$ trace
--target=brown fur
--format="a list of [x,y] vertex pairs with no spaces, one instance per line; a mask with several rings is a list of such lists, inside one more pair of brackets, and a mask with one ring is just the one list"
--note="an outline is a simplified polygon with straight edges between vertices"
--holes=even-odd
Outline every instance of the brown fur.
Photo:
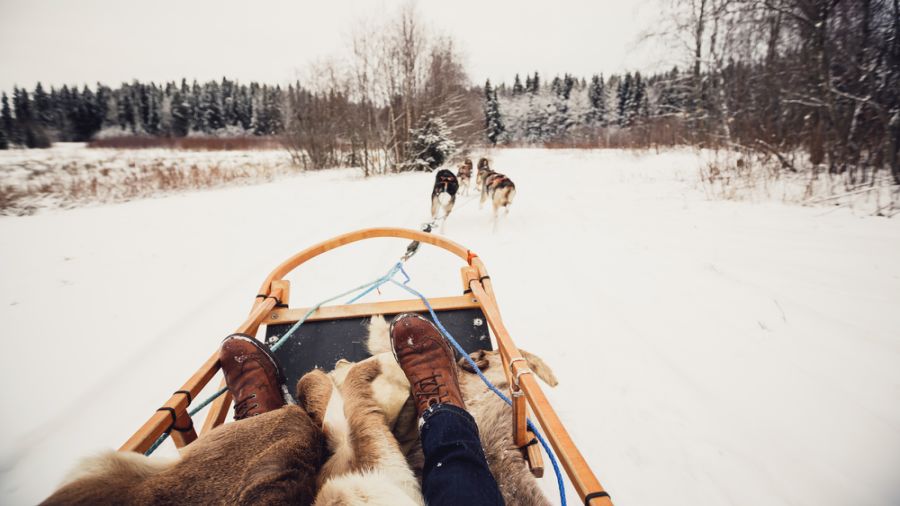
[[468,189],[470,185],[473,167],[472,159],[466,158],[463,163],[459,166],[457,176],[460,188],[463,194],[468,194]]
[[[381,363],[377,360],[369,359],[353,366],[346,375],[340,388],[343,404],[343,410],[347,423],[346,434],[335,432],[329,436],[329,443],[334,453],[324,465],[319,480],[324,483],[316,500],[316,506],[331,505],[381,504],[390,505],[419,505],[423,503],[419,485],[389,428],[385,414],[375,400],[372,389],[373,382],[381,373]],[[328,413],[325,420],[332,420],[334,414]]]
[[[481,441],[489,467],[498,484],[506,504],[529,506],[549,506],[549,502],[528,468],[522,452],[515,447],[512,438],[512,412],[505,402],[488,389],[465,359],[460,359],[460,387],[467,410],[477,422]],[[502,391],[510,390],[498,351],[482,351],[469,354],[488,379]],[[551,386],[556,386],[558,382],[553,372],[539,356],[520,349],[522,355],[536,376]],[[415,437],[415,443],[419,443],[414,407],[410,404],[411,416],[401,423],[406,415],[402,412],[394,431],[399,440]],[[420,444],[412,444],[406,451],[407,460],[417,475],[421,475],[425,463]]]
[[[511,409],[487,388],[464,359],[460,359],[459,364],[461,370],[459,374],[460,387],[467,410],[477,422],[483,447],[492,473],[499,485],[506,503],[530,506],[544,506],[549,504],[533,476],[529,471],[522,452],[513,445]],[[409,464],[417,476],[421,476],[424,462],[417,426],[418,420],[412,400],[408,399],[395,424],[393,432],[401,446]],[[500,389],[508,391],[509,386],[498,351],[478,351],[470,355],[488,379]],[[374,353],[390,349],[390,339],[387,325],[379,315],[371,319],[367,348]],[[550,386],[556,386],[558,381],[550,367],[538,355],[519,349],[534,374]],[[399,369],[399,365],[394,360],[390,365]]]
[[476,182],[477,187],[481,187],[486,176],[493,171],[491,170],[489,161],[485,158],[481,158],[478,163],[477,169]]
[[[515,185],[510,178],[502,174],[491,171],[486,171],[482,179],[481,186],[480,208],[489,197],[492,201],[493,215],[496,223],[499,209],[504,208],[508,214],[510,206],[516,193]],[[478,173],[480,178],[482,173]]]
[[[461,367],[460,384],[467,409],[476,421],[479,428],[480,438],[492,473],[500,485],[500,490],[506,503],[527,506],[549,506],[550,502],[543,493],[529,469],[522,452],[515,447],[512,437],[512,411],[503,401],[487,388],[465,359],[460,359],[459,363]],[[502,391],[508,391],[510,386],[502,367],[502,362],[497,351],[478,351],[470,355],[488,379]],[[521,353],[534,373],[552,387],[558,384],[556,377],[544,361],[535,355],[520,349]]]
[[176,462],[158,464],[152,459],[140,455],[111,452],[92,458],[81,466],[85,472],[63,486],[41,504],[49,505],[148,504],[311,504],[316,494],[316,474],[325,454],[321,430],[300,407],[292,405],[258,416],[220,426],[187,447]]

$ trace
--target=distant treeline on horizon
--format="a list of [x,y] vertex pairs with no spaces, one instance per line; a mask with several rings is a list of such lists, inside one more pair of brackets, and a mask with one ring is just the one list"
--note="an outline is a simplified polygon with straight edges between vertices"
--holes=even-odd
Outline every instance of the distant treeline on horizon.
[[[285,88],[254,82],[246,84],[224,78],[220,81],[187,81],[162,83],[133,81],[115,88],[99,83],[95,86],[67,86],[46,88],[39,82],[32,91],[15,86],[10,96],[3,92],[0,113],[0,146],[46,147],[53,142],[85,142],[97,138],[128,136],[151,136],[182,137],[190,135],[219,136],[266,136],[282,134],[286,121],[285,115],[289,96],[299,93],[315,96],[296,83]],[[506,102],[519,96],[544,97],[531,111],[521,111],[521,119],[510,110],[501,121],[514,125],[527,120],[530,126],[518,136],[503,127],[503,132],[486,132],[489,141],[550,140],[575,124],[587,123],[628,127],[638,118],[678,111],[677,92],[674,86],[661,87],[661,83],[671,83],[678,70],[661,74],[642,81],[640,73],[612,76],[607,80],[595,75],[589,82],[569,75],[557,76],[542,87],[539,74],[527,75],[524,86],[517,74],[513,85],[500,84],[493,89],[488,81],[484,88],[475,85],[472,90],[487,91],[486,106],[498,95]],[[572,107],[563,106],[550,98],[556,97],[568,102],[571,96]],[[485,109],[486,117],[500,113],[495,102],[493,111]],[[654,86],[654,92],[648,92],[647,85]]]
[[3,92],[0,113],[0,137],[5,137],[8,144],[41,147],[55,141],[88,141],[98,136],[118,136],[137,135],[182,137],[192,133],[212,135],[273,135],[282,132],[284,93],[281,87],[252,82],[248,85],[224,78],[220,81],[194,82],[143,83],[136,81],[121,84],[117,89],[99,83],[94,89],[86,85],[81,88],[64,86],[47,90],[39,82],[32,92],[15,86],[11,99]]

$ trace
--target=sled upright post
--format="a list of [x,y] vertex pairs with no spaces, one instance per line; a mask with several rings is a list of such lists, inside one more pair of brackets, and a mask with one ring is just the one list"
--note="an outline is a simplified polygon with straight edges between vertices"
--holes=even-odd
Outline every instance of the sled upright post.
[[[526,414],[532,412],[583,503],[590,506],[611,505],[611,501],[548,400],[503,323],[487,269],[481,259],[467,248],[443,237],[419,231],[399,228],[370,228],[344,234],[305,249],[284,261],[266,277],[253,301],[249,316],[234,332],[255,336],[263,325],[268,337],[277,337],[307,313],[307,309],[288,308],[290,286],[284,277],[303,263],[333,249],[362,240],[377,238],[399,238],[432,245],[450,252],[466,263],[460,271],[464,287],[464,295],[429,299],[429,303],[467,352],[491,347],[489,333],[481,326],[484,319],[494,337],[510,387],[509,393],[513,403],[513,440],[517,446],[524,447],[533,472],[538,475],[543,468],[539,446],[530,443],[535,436],[526,428]],[[408,312],[428,313],[421,299],[320,307],[307,318],[300,332],[292,337],[290,345],[283,346],[276,353],[280,361],[288,361],[286,373],[289,381],[314,361],[326,361],[335,354],[335,346],[341,347],[342,357],[352,361],[364,359],[368,352],[359,348],[347,331],[373,315],[391,315]],[[146,452],[163,433],[171,433],[178,447],[189,444],[197,437],[194,429],[179,431],[193,424],[187,412],[189,405],[220,370],[217,351],[120,447],[121,451]],[[200,436],[225,422],[232,399],[227,392],[211,403]],[[313,362],[324,366],[328,362]]]

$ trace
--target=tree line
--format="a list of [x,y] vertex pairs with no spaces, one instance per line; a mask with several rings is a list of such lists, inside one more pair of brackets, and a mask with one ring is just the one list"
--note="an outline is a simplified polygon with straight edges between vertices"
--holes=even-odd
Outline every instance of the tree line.
[[352,33],[348,56],[314,66],[302,86],[243,85],[226,79],[206,83],[124,84],[117,89],[106,87],[13,90],[12,107],[4,94],[0,144],[41,145],[51,140],[86,140],[98,135],[130,134],[167,136],[236,134],[279,135],[297,162],[309,168],[353,164],[369,174],[433,166],[434,154],[475,144],[556,144],[597,147],[643,147],[679,144],[734,149],[777,160],[784,171],[841,174],[852,184],[870,182],[883,173],[900,182],[900,0],[674,0],[664,16],[671,24],[655,36],[689,47],[682,64],[666,72],[647,74],[637,72],[579,77],[567,74],[547,79],[536,72],[510,82],[472,86],[453,40],[426,29],[411,6],[386,21],[362,26]]
[[187,80],[160,84],[135,81],[121,84],[117,89],[98,83],[95,88],[77,86],[45,89],[39,82],[31,92],[24,88],[14,87],[11,101],[5,92],[0,97],[0,148],[16,145],[28,147],[45,147],[54,141],[88,141],[98,136],[138,135],[183,137],[193,133],[208,135],[277,135],[283,131],[283,108],[286,96],[292,92],[293,84],[286,91],[280,87],[252,82],[248,85],[225,78],[200,84],[195,80],[189,84]]

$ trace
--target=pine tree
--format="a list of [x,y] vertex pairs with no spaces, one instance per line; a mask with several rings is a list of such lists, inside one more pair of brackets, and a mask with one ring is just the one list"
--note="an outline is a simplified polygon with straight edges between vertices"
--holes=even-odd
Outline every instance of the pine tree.
[[644,100],[646,91],[644,83],[638,71],[635,75],[631,84],[630,91],[626,99],[625,108],[625,126],[629,126],[633,125],[639,116],[641,105]]
[[9,100],[5,92],[3,92],[0,101],[2,101],[2,107],[0,107],[0,131],[2,131],[5,139],[8,144],[13,144],[18,143],[18,136],[15,128],[15,124],[9,104]]
[[536,71],[532,80],[532,84],[531,93],[533,94],[537,94],[540,90],[540,80],[538,72]]
[[202,117],[202,130],[206,133],[212,133],[224,127],[222,115],[219,86],[217,82],[213,81],[205,84],[202,90],[198,106]]
[[591,83],[588,89],[588,96],[590,104],[590,109],[587,120],[590,124],[600,126],[606,126],[608,113],[607,108],[607,97],[603,77],[595,75],[591,78]]
[[184,137],[190,132],[191,114],[190,105],[180,91],[176,91],[173,95],[171,109],[172,120],[171,129],[173,135],[177,137]]
[[575,80],[570,74],[565,74],[563,79],[560,85],[560,94],[564,100],[568,100],[570,97],[575,84]]
[[529,100],[528,108],[526,113],[524,130],[525,140],[530,143],[543,143],[546,139],[546,129],[548,114],[541,100],[537,97],[532,96]]
[[441,166],[452,155],[456,148],[456,143],[452,140],[450,131],[443,119],[435,116],[429,116],[420,128],[411,131],[411,139],[408,151],[410,158],[403,166],[402,170],[432,171]]
[[617,117],[618,124],[623,127],[629,125],[631,120],[629,106],[632,93],[633,79],[631,73],[626,73],[625,78],[619,82],[616,95]]
[[42,126],[49,126],[53,125],[53,113],[49,95],[44,90],[42,84],[38,81],[33,94],[34,112],[36,122]]
[[[518,73],[515,76],[515,80],[512,89],[512,96],[516,96],[520,95],[524,93],[524,89]],[[530,81],[530,78],[527,79]]]
[[190,91],[189,100],[190,108],[192,112],[191,123],[191,131],[201,132],[204,131],[204,123],[203,112],[200,106],[201,89],[200,86],[196,80],[194,80]]
[[501,116],[496,90],[492,88],[489,80],[487,80],[485,86],[485,92],[484,111],[486,128],[485,129],[486,137],[491,144],[495,145],[502,140],[506,129]]
[[560,77],[556,76],[551,83],[551,91],[558,96],[561,95],[561,82]]

